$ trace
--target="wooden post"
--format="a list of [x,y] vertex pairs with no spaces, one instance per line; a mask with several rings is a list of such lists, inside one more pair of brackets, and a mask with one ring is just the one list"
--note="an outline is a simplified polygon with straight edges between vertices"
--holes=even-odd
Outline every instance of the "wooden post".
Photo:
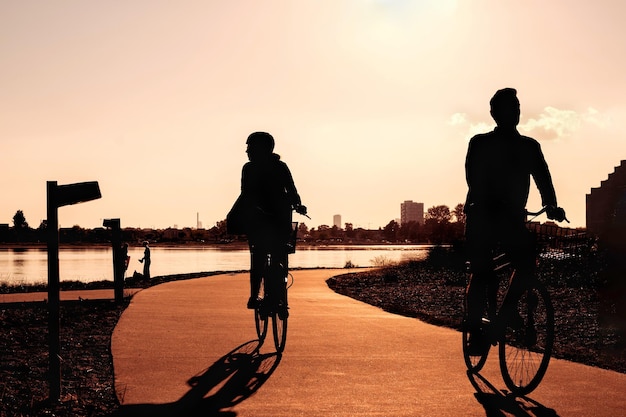
[[60,292],[59,259],[58,255],[59,249],[58,218],[58,210],[56,193],[57,189],[57,181],[47,181],[47,232],[48,238],[47,244],[48,266],[48,305],[49,357],[49,399],[57,402],[60,398],[61,377],[60,356]]

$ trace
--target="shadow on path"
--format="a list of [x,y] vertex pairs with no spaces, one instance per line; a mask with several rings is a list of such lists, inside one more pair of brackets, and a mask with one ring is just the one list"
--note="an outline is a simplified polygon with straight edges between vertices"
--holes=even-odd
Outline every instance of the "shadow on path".
[[258,339],[244,343],[225,355],[205,370],[194,376],[187,381],[191,388],[187,393],[176,402],[161,404],[141,404],[123,405],[110,417],[141,417],[145,416],[158,417],[189,416],[218,417],[235,416],[236,413],[227,409],[234,406],[253,395],[265,382],[278,366],[281,357],[276,353],[260,354],[259,350],[260,346]]
[[484,377],[477,373],[472,373],[468,371],[467,374],[470,381],[476,390],[475,396],[478,402],[484,407],[487,417],[503,417],[507,416],[524,417],[558,417],[557,412],[525,396],[517,397],[504,391],[501,391],[496,388]]

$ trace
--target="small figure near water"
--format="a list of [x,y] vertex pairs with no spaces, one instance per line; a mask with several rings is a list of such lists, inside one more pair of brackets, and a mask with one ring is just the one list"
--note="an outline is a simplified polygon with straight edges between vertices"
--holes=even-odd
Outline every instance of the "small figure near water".
[[144,257],[140,259],[139,260],[140,263],[143,263],[143,279],[148,280],[150,279],[150,266],[151,264],[150,249],[148,240],[143,242],[144,250]]

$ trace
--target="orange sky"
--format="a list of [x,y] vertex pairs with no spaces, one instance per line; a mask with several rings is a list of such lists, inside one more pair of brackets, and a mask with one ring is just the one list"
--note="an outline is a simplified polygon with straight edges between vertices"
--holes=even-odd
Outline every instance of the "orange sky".
[[[60,184],[98,180],[103,199],[59,210],[61,226],[100,227],[103,218],[120,217],[124,226],[152,227],[195,226],[197,212],[206,228],[223,218],[238,194],[241,168],[246,161],[245,137],[254,130],[267,130],[277,138],[276,150],[290,167],[312,220],[304,219],[308,225],[331,224],[334,213],[357,226],[377,228],[398,217],[402,200],[422,201],[426,208],[443,203],[452,207],[464,200],[466,189],[463,166],[468,138],[493,126],[487,110],[489,98],[499,87],[517,87],[522,107],[521,132],[540,141],[553,176],[560,204],[566,209],[573,226],[585,226],[585,194],[601,183],[626,154],[626,108],[623,97],[626,81],[626,30],[621,22],[626,6],[620,1],[607,1],[395,0],[138,1],[67,1],[59,3],[0,2],[0,138],[2,149],[0,223],[9,223],[20,208],[33,228],[46,216],[46,180],[56,180]],[[534,192],[530,204],[539,204]]]

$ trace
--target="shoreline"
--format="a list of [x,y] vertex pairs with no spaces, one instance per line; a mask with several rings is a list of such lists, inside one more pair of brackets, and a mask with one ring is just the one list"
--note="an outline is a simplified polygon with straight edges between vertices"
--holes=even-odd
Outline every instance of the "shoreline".
[[[298,248],[306,248],[310,247],[323,248],[327,247],[331,248],[342,247],[373,247],[377,246],[384,247],[449,247],[449,244],[443,244],[439,245],[430,243],[396,242],[336,242],[330,241],[326,242],[310,242],[300,241],[296,244]],[[231,249],[240,250],[249,248],[247,241],[238,241],[225,243],[215,242],[211,243],[203,242],[182,242],[177,243],[169,242],[150,242],[150,248],[183,248],[187,247],[200,248],[205,247],[210,248]],[[42,249],[47,249],[47,243],[37,242],[23,242],[21,243],[0,243],[0,250]],[[86,248],[111,248],[111,243],[93,243],[78,242],[74,243],[59,243],[59,249]],[[124,242],[129,244],[129,247],[142,247],[141,242]]]
[[[149,281],[141,280],[128,277],[125,280],[124,291],[135,293],[140,290],[167,282],[207,277],[215,275],[225,274],[248,273],[249,269],[240,270],[222,271],[207,271],[190,273],[172,274],[152,277]],[[60,281],[60,292],[70,292],[113,291],[115,282],[107,280],[86,282],[78,281]],[[13,285],[0,282],[0,305],[4,305],[3,297],[13,294],[35,294],[39,293],[47,295],[47,284],[17,284]],[[346,268],[322,267],[313,267],[309,268],[299,267],[289,269],[292,271],[315,269],[336,269],[340,270]],[[376,268],[367,266],[361,267],[356,266],[350,269],[361,269],[366,270]]]

